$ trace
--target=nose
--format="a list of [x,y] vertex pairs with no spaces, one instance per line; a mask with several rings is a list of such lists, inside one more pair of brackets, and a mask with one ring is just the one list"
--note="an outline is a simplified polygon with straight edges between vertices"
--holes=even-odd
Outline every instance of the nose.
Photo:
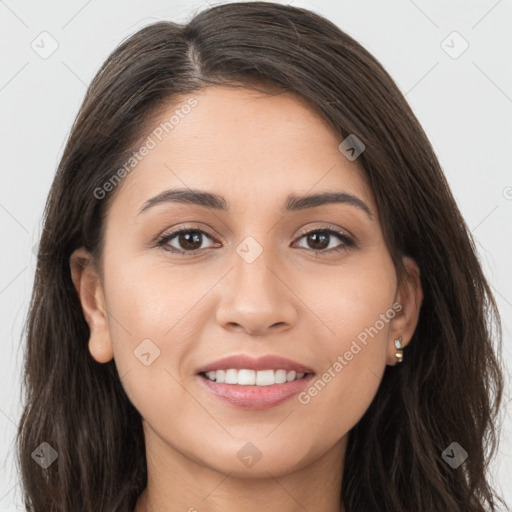
[[234,258],[234,267],[228,274],[223,282],[223,288],[216,316],[218,324],[229,330],[241,330],[253,335],[266,335],[289,329],[294,325],[298,316],[298,299],[293,292],[293,286],[290,282],[286,272],[280,271],[275,258],[269,251],[264,250],[256,260],[250,263],[237,255]]

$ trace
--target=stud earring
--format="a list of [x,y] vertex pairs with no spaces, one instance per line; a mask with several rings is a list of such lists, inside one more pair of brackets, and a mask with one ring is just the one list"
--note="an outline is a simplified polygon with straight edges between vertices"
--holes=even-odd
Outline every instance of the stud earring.
[[399,338],[394,340],[395,348],[396,348],[395,355],[395,356],[397,360],[395,363],[401,363],[403,359],[403,352],[402,339],[400,336]]

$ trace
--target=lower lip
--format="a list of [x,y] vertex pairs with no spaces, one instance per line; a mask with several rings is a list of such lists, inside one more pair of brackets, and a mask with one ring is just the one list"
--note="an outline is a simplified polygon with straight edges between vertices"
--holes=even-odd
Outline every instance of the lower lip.
[[240,408],[255,410],[266,410],[281,404],[302,391],[314,376],[311,372],[301,379],[285,383],[266,386],[262,386],[248,385],[249,386],[222,383],[218,383],[210,380],[202,375],[198,375],[201,381],[211,393],[220,399]]

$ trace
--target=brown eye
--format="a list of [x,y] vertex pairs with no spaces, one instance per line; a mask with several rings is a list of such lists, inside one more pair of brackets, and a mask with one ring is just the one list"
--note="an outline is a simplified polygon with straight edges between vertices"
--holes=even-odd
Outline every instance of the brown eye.
[[158,241],[158,245],[172,252],[185,253],[193,253],[205,248],[203,245],[204,237],[211,239],[211,237],[204,231],[196,229],[188,229],[181,229],[168,234],[163,237]]
[[[191,255],[201,250],[211,248],[203,244],[206,239],[214,240],[214,238],[203,230],[188,228],[182,228],[165,235],[157,242],[157,245],[170,252]],[[352,239],[343,233],[332,229],[318,229],[303,233],[299,240],[306,239],[306,246],[299,245],[299,247],[321,253],[328,253],[346,250],[356,245]]]
[[306,239],[309,246],[315,250],[319,250],[326,249],[329,244],[330,235],[326,233],[320,233],[317,232],[306,235]]
[[[340,232],[330,229],[318,229],[303,233],[299,240],[305,239],[307,246],[301,246],[303,248],[321,252],[327,252],[344,250],[355,245],[354,241],[346,235]],[[335,238],[342,242],[337,244],[336,243]]]
[[198,232],[183,232],[179,234],[178,233],[177,238],[178,243],[183,249],[190,250],[196,250],[201,248],[202,242],[202,235]]

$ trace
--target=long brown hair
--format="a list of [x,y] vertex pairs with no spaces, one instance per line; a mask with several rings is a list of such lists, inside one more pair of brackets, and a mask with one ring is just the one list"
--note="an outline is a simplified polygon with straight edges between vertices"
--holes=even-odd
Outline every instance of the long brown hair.
[[[101,260],[105,214],[116,191],[99,200],[95,191],[114,176],[138,146],[156,112],[177,98],[213,84],[292,92],[306,100],[342,139],[354,133],[366,146],[359,158],[376,200],[384,236],[400,279],[404,276],[400,258],[409,254],[419,264],[424,297],[418,325],[400,366],[386,368],[379,390],[365,415],[350,432],[341,487],[345,512],[373,512],[494,511],[501,500],[486,477],[488,464],[497,447],[497,421],[503,386],[500,367],[501,323],[496,304],[477,257],[474,241],[451,193],[431,144],[397,86],[378,61],[353,39],[324,17],[302,8],[260,1],[223,4],[199,12],[185,25],[164,20],[145,27],[121,43],[101,67],[89,87],[70,134],[46,204],[33,292],[25,330],[24,409],[16,439],[26,508],[31,512],[132,512],[137,498],[147,484],[145,449],[140,415],[126,396],[113,360],[100,365],[88,353],[89,330],[71,279],[69,257],[75,249],[83,246]],[[441,454],[455,440],[469,455],[463,464],[453,469]],[[55,449],[58,458],[44,469],[31,454],[45,441],[47,461]]]

